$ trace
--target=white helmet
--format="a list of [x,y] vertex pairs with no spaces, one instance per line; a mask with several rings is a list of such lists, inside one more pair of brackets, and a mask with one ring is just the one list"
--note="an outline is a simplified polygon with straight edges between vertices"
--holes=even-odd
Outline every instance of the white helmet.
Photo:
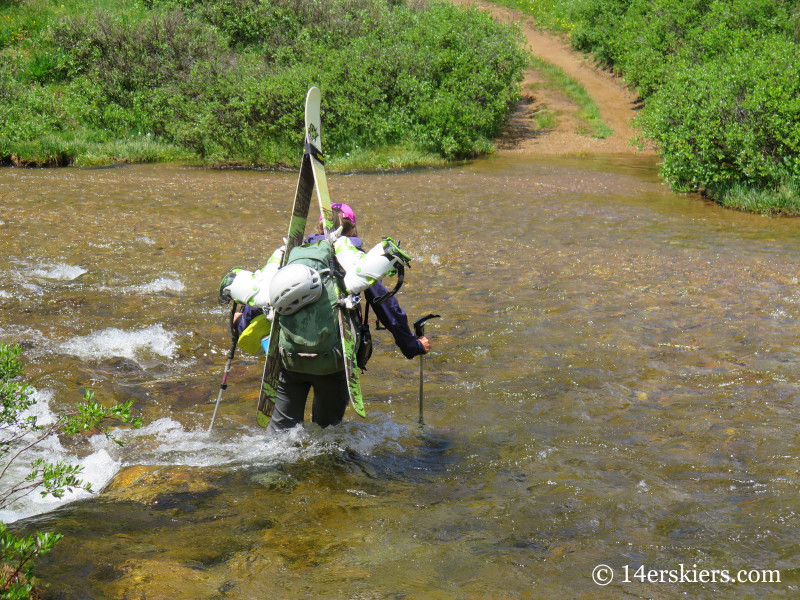
[[305,306],[315,302],[322,296],[323,286],[320,274],[314,269],[306,265],[300,264],[290,264],[280,269],[273,277],[269,285],[269,291],[270,303],[278,315],[291,315]]

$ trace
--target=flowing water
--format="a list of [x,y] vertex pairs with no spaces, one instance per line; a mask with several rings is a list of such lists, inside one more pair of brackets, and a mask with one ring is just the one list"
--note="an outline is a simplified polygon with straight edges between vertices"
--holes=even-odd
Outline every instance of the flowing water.
[[[797,597],[800,586],[798,439],[800,299],[800,222],[741,214],[669,192],[658,182],[654,161],[630,156],[571,159],[497,158],[441,170],[330,176],[331,196],[354,206],[367,246],[390,234],[415,257],[399,299],[412,319],[432,311],[443,317],[427,324],[434,351],[425,358],[424,427],[418,426],[419,360],[405,361],[385,331],[374,332],[377,348],[363,381],[369,416],[362,421],[349,409],[344,425],[322,431],[310,425],[279,440],[265,438],[254,417],[262,359],[237,355],[214,430],[207,433],[228,346],[227,309],[215,302],[219,280],[231,266],[260,267],[285,233],[297,173],[201,170],[160,165],[90,170],[0,170],[0,342],[21,342],[42,421],[64,411],[90,387],[103,402],[131,400],[146,426],[118,431],[123,448],[98,435],[52,441],[37,453],[81,464],[98,493],[69,493],[64,501],[31,499],[0,514],[16,532],[50,529],[64,533],[63,541],[37,564],[46,599],[185,599],[255,598],[428,599]],[[604,587],[592,581],[602,563],[613,570],[614,580]],[[724,582],[723,570],[749,578],[745,584]]]

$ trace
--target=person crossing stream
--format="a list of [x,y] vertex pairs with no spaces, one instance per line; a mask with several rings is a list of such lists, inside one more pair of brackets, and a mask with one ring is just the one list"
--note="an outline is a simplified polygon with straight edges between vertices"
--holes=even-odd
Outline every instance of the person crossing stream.
[[[367,304],[393,336],[397,345],[408,359],[427,353],[431,346],[426,335],[411,333],[407,317],[394,296],[402,285],[405,271],[411,259],[392,238],[386,237],[366,253],[358,234],[354,210],[347,204],[330,202],[321,151],[320,91],[312,86],[306,98],[306,143],[287,238],[259,271],[231,268],[220,284],[220,303],[240,303],[243,307],[230,324],[234,340],[256,338],[254,348],[258,351],[263,346],[266,357],[256,422],[273,434],[302,424],[309,390],[314,389],[312,421],[323,428],[340,423],[349,402],[360,416],[365,417],[358,371],[365,369],[371,348],[368,320],[362,316],[360,293],[364,293]],[[317,192],[320,208],[318,232],[303,240],[313,187]],[[380,283],[384,277],[397,275],[397,283],[391,292]]]

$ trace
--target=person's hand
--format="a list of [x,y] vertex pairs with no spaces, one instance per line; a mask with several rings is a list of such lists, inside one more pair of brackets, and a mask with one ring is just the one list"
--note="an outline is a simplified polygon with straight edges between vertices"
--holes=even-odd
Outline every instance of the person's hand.
[[422,345],[426,354],[430,351],[431,347],[431,343],[429,339],[424,336],[422,336],[418,338],[419,341]]

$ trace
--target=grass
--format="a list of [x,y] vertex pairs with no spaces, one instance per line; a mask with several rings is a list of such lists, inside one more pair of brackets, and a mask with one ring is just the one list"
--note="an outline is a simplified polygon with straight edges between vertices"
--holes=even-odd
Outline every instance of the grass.
[[542,105],[542,107],[533,114],[532,117],[535,123],[537,130],[543,130],[554,129],[558,124],[558,114],[551,111],[546,105]]
[[598,107],[588,94],[583,86],[573,79],[560,68],[535,56],[531,56],[531,67],[542,75],[549,86],[562,90],[578,107],[577,118],[586,125],[578,133],[601,139],[605,139],[613,134],[613,130],[601,118]]
[[724,207],[765,215],[800,216],[800,180],[786,177],[777,188],[766,189],[744,184],[735,184],[707,194]]
[[417,149],[403,146],[387,146],[352,152],[339,156],[330,157],[325,166],[332,172],[340,172],[358,170],[388,170],[401,169],[419,166],[443,166],[450,162],[438,154],[421,151]]
[[11,162],[20,166],[35,166],[56,167],[72,165],[82,167],[100,166],[126,162],[146,163],[183,161],[189,163],[196,162],[196,157],[189,152],[176,146],[155,139],[148,135],[136,135],[129,138],[104,142],[95,142],[83,132],[78,132],[72,136],[64,137],[54,134],[47,134],[35,140],[15,142],[9,145],[9,156],[14,157]]
[[136,136],[138,137],[126,140],[117,140],[88,147],[85,152],[79,154],[74,164],[80,167],[100,166],[122,162],[148,163],[165,162],[176,162],[191,163],[197,158],[185,150],[174,145],[155,140]]

